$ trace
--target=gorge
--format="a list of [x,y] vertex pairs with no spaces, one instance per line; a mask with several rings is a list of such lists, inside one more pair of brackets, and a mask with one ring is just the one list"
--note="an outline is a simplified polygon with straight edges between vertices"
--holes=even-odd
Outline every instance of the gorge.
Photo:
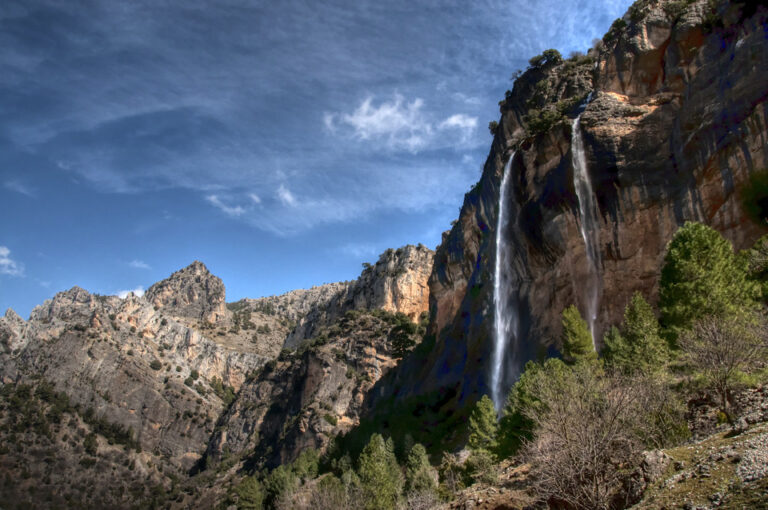
[[[198,260],[151,286],[143,296],[102,296],[74,286],[35,308],[26,320],[9,309],[0,320],[0,377],[2,392],[0,471],[4,500],[32,507],[100,507],[235,508],[246,499],[242,481],[287,473],[312,453],[326,460],[295,482],[298,497],[320,485],[317,469],[346,474],[345,487],[355,485],[350,470],[373,433],[387,434],[392,457],[418,441],[444,469],[467,445],[469,415],[483,397],[490,395],[497,418],[502,416],[509,392],[529,362],[562,357],[562,310],[575,304],[587,322],[596,351],[603,347],[603,334],[623,321],[625,308],[636,293],[655,306],[667,243],[688,220],[716,229],[737,251],[751,247],[768,229],[746,210],[744,192],[768,167],[768,10],[762,2],[638,0],[587,53],[564,58],[553,49],[534,57],[499,104],[500,115],[481,177],[465,196],[457,219],[434,251],[421,245],[386,250],[354,280],[228,303],[223,282]],[[752,389],[749,398],[759,400],[762,390]]]

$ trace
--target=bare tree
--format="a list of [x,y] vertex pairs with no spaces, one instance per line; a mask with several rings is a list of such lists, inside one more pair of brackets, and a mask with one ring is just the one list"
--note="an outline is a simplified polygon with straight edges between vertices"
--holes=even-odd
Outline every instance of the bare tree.
[[623,380],[603,375],[593,364],[582,363],[575,366],[554,379],[539,379],[533,388],[539,403],[523,411],[534,424],[534,438],[525,444],[524,455],[531,466],[535,487],[542,496],[558,500],[578,509],[591,510],[607,509],[622,494],[622,483],[639,461],[642,444],[635,433],[641,412],[635,390]]
[[680,337],[679,344],[689,362],[703,373],[720,397],[721,410],[728,416],[728,395],[738,374],[742,372],[747,373],[763,365],[768,357],[768,346],[765,323],[761,318],[738,318],[726,319],[709,316],[696,322],[692,330]]

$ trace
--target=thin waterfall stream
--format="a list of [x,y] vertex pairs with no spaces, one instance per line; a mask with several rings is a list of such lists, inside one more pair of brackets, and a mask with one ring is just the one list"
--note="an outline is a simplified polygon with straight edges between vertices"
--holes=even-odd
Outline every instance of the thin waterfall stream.
[[[572,150],[574,187],[578,198],[580,218],[579,224],[581,233],[585,246],[587,265],[587,281],[584,287],[585,299],[587,310],[587,320],[594,345],[596,349],[595,332],[595,324],[599,308],[600,294],[600,280],[599,269],[600,265],[599,238],[599,227],[595,197],[587,169],[587,164],[583,138],[581,130],[581,112],[572,122]],[[584,106],[589,103],[589,97]]]
[[512,295],[508,265],[510,249],[506,235],[509,219],[509,213],[505,203],[508,197],[511,179],[511,166],[514,156],[514,151],[504,167],[499,194],[498,216],[496,230],[496,246],[495,255],[493,301],[494,305],[494,319],[493,346],[491,376],[491,396],[497,412],[501,411],[506,399],[504,392],[504,365],[509,343],[516,340],[518,327],[518,311],[516,306],[510,306]]

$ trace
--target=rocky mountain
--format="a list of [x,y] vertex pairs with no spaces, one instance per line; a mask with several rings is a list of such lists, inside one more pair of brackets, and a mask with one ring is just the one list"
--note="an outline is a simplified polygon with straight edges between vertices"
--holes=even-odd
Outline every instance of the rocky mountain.
[[[63,495],[55,489],[65,478],[79,483],[69,497],[82,503],[119,507],[157,500],[158,495],[201,498],[200,487],[186,487],[187,495],[179,494],[180,487],[208,449],[210,462],[220,462],[223,444],[230,453],[240,455],[249,447],[252,459],[285,460],[308,444],[323,448],[334,434],[351,428],[359,419],[365,393],[394,363],[390,335],[395,328],[426,310],[433,251],[409,246],[386,252],[375,266],[366,269],[358,280],[293,291],[283,295],[227,303],[223,282],[198,261],[151,286],[144,296],[100,296],[75,287],[36,307],[26,321],[10,309],[0,320],[0,379],[2,383],[0,433],[10,443],[20,440],[29,447],[0,451],[0,471],[17,480],[22,473],[47,480],[42,495],[57,503]],[[313,340],[301,339],[295,352],[282,349],[295,330],[314,333]],[[24,484],[11,484],[6,492],[25,495],[20,501],[41,501],[26,495]],[[119,473],[121,481],[103,490],[96,482]],[[258,429],[264,439],[246,433]],[[331,406],[327,401],[332,392],[337,398]],[[415,329],[408,334],[417,341]]]
[[301,451],[310,448],[324,451],[335,436],[345,433],[358,424],[367,410],[365,404],[367,394],[378,380],[396,365],[397,357],[393,348],[394,336],[405,334],[416,344],[420,339],[418,328],[403,331],[403,326],[408,320],[380,309],[370,310],[349,310],[331,326],[321,328],[317,337],[306,341],[295,351],[286,350],[275,360],[266,365],[242,386],[238,398],[218,423],[208,451],[209,466],[229,458],[245,459],[250,466],[273,466],[294,461]]
[[[596,279],[594,333],[598,343],[606,326],[617,322],[632,293],[638,290],[651,300],[657,293],[659,269],[669,238],[687,220],[704,222],[720,231],[739,249],[749,246],[766,228],[749,220],[740,195],[752,174],[768,167],[767,123],[768,46],[764,39],[765,13],[754,5],[707,1],[663,2],[644,0],[635,3],[590,52],[565,60],[555,51],[536,56],[500,104],[501,116],[480,182],[466,195],[458,220],[437,250],[430,285],[431,331],[439,337],[429,362],[403,368],[411,374],[384,393],[402,395],[453,387],[460,401],[472,401],[487,392],[493,337],[493,286],[501,183],[506,166],[511,180],[508,193],[501,198],[510,216],[500,235],[509,253],[501,265],[517,328],[509,341],[504,387],[512,383],[526,361],[558,348],[561,310],[575,303],[585,318],[590,315],[590,279]],[[581,205],[578,191],[585,179],[592,190]],[[583,156],[584,177],[574,162]],[[595,225],[587,225],[591,213]]]

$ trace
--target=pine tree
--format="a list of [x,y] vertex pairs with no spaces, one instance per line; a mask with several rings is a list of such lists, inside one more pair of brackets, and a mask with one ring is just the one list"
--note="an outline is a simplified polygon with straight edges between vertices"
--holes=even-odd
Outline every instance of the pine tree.
[[417,443],[411,448],[406,461],[406,493],[412,493],[435,492],[437,488],[432,468],[428,459],[426,449],[422,445]]
[[257,510],[262,510],[265,497],[264,491],[258,479],[254,476],[248,476],[235,489],[235,491],[238,496],[238,501],[237,505],[238,509]]
[[562,316],[562,324],[563,328],[562,337],[563,349],[562,353],[565,360],[570,363],[575,363],[579,361],[594,360],[596,357],[592,337],[587,324],[581,316],[577,308],[573,304],[564,310]]
[[359,466],[358,473],[362,486],[367,509],[374,510],[395,509],[401,497],[403,488],[403,477],[396,459],[391,439],[385,442],[381,435],[373,434],[359,457]]
[[492,400],[485,394],[477,403],[470,416],[469,421],[469,447],[473,450],[485,450],[491,452],[495,450],[497,443],[498,424],[496,411]]
[[674,342],[682,332],[690,330],[693,324],[704,317],[712,316],[725,318],[749,315],[756,307],[756,300],[760,294],[758,286],[747,278],[747,262],[744,257],[735,257],[731,244],[713,229],[700,223],[687,222],[677,232],[668,245],[661,274],[659,306],[663,324],[667,329],[670,340]]
[[612,328],[604,338],[604,348],[603,353],[607,363],[625,373],[650,373],[662,368],[668,357],[667,345],[660,335],[658,322],[652,308],[639,292],[635,292],[625,310],[624,317],[620,330]]

